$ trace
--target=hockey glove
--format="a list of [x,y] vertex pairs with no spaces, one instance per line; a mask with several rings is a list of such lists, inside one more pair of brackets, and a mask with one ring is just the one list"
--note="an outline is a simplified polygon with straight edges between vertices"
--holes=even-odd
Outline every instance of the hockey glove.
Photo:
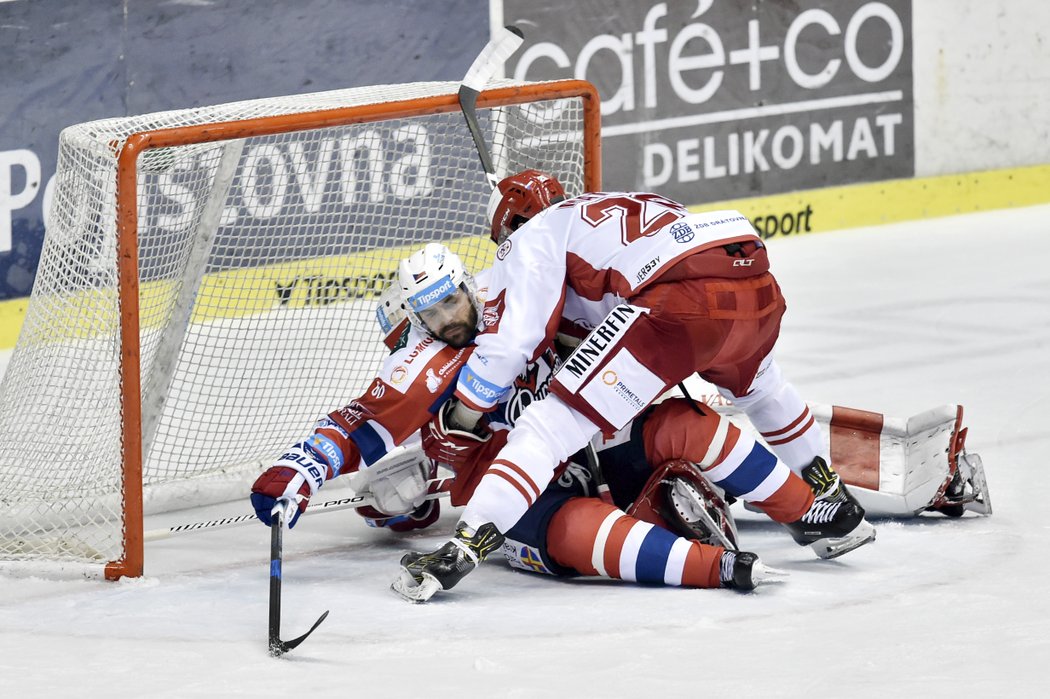
[[408,514],[388,515],[373,507],[367,506],[357,508],[356,512],[365,519],[366,524],[371,527],[380,528],[386,528],[396,532],[403,533],[428,527],[438,520],[440,513],[440,503],[436,500],[431,500],[424,503]]
[[460,522],[452,539],[436,551],[430,553],[410,552],[401,559],[402,572],[392,585],[392,589],[407,600],[418,603],[426,602],[438,591],[451,589],[494,551],[503,545],[505,538],[492,523],[486,523],[475,531],[464,523]]
[[294,526],[299,516],[306,510],[310,497],[318,491],[326,476],[329,467],[316,452],[304,443],[299,443],[283,454],[276,464],[259,476],[252,487],[250,499],[259,519],[269,527],[272,523],[272,512],[279,506],[284,509],[284,518],[290,529]]
[[430,422],[421,427],[422,446],[427,456],[440,463],[446,464],[458,472],[473,461],[474,455],[490,438],[491,434],[485,426],[479,423],[470,431],[456,428],[449,418],[457,401],[451,400],[445,403]]
[[250,499],[259,519],[269,527],[272,523],[272,513],[278,501],[295,504],[294,508],[290,513],[286,505],[285,516],[289,528],[293,527],[301,513],[305,511],[311,494],[303,476],[291,468],[274,466],[263,473],[254,483]]

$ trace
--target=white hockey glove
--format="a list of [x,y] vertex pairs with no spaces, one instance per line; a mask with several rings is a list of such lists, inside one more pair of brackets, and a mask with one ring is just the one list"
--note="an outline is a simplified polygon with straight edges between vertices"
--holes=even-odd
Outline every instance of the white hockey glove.
[[375,509],[389,516],[411,513],[423,504],[427,492],[428,480],[436,475],[436,469],[417,446],[413,447],[402,446],[392,451],[385,457],[369,467],[362,469],[352,476],[350,482],[355,492],[359,494],[371,494],[375,500]]

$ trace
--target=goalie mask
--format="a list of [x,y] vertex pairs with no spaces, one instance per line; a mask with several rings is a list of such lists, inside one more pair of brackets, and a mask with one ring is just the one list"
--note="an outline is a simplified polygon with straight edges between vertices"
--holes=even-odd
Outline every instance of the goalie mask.
[[503,179],[493,191],[488,206],[488,219],[491,225],[490,236],[495,243],[500,244],[515,230],[544,209],[565,199],[565,191],[560,182],[553,176],[537,170],[529,169]]
[[412,324],[424,332],[457,348],[468,346],[477,335],[480,311],[475,282],[458,256],[440,243],[431,243],[401,262],[398,271],[398,281],[405,309]]

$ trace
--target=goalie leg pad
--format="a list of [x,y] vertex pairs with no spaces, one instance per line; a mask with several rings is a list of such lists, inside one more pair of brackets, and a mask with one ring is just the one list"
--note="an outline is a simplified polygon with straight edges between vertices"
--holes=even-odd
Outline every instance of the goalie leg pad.
[[960,516],[966,511],[991,515],[991,505],[981,457],[966,452],[964,447],[967,429],[962,427],[963,407],[956,405],[944,405],[904,419],[838,406],[815,404],[809,405],[829,436],[832,464],[870,516],[911,517],[926,511],[940,512],[949,516]]

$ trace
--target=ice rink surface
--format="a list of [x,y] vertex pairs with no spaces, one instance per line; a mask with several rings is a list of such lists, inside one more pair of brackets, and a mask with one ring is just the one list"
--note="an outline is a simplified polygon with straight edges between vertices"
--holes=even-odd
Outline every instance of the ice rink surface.
[[[118,582],[0,578],[0,693],[8,697],[624,697],[1029,697],[1050,695],[1050,524],[1047,509],[1050,439],[1050,205],[773,241],[769,256],[789,303],[778,360],[806,399],[905,417],[948,402],[966,406],[967,448],[983,457],[995,514],[952,520],[935,515],[908,521],[877,521],[878,541],[839,559],[823,562],[793,543],[784,529],[738,509],[741,545],[792,574],[784,583],[748,593],[649,587],[599,580],[560,580],[513,571],[502,562],[487,563],[453,591],[419,607],[403,602],[388,589],[403,550],[434,548],[445,539],[456,516],[447,509],[438,531],[403,537],[368,529],[352,511],[305,518],[285,537],[284,638],[300,635],[327,608],[332,614],[308,641],[283,659],[271,659],[266,652],[269,530],[261,525],[183,536],[147,545],[145,578]],[[147,529],[248,511],[248,500],[230,505],[150,517]]]

